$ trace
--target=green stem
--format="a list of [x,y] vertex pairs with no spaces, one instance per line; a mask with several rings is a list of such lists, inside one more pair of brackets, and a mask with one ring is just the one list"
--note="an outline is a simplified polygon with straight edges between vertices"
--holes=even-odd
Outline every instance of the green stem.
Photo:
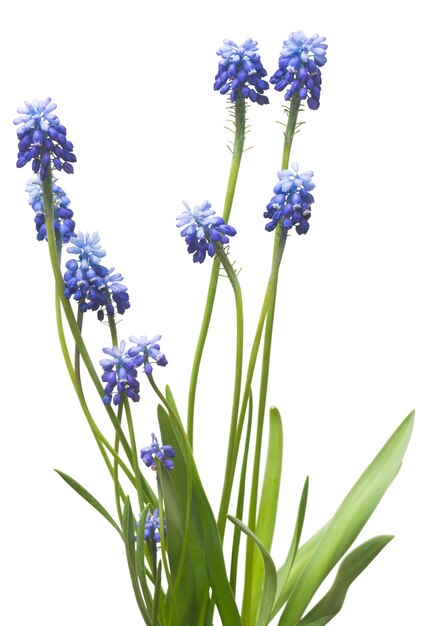
[[[220,265],[219,261],[216,258],[213,263],[204,312],[198,340],[195,352],[190,381],[188,400],[187,435],[192,448],[194,441],[194,419],[196,390],[202,356],[208,332],[216,294]],[[223,212],[223,219],[227,224],[231,212],[242,156],[244,145],[246,121],[245,111],[246,111],[245,99],[241,96],[236,99],[234,108],[235,124],[235,131],[231,164]]]
[[233,458],[227,460],[225,472],[225,478],[219,512],[218,521],[218,527],[220,535],[223,539],[226,520],[232,489],[240,441],[254,372],[264,325],[269,306],[271,296],[274,292],[278,278],[279,269],[287,238],[287,233],[282,230],[282,234],[279,238],[277,248],[275,252],[274,259],[266,290],[262,307],[250,355],[242,401],[239,414],[234,447],[235,451]]
[[[236,455],[236,436],[238,420],[238,414],[241,391],[242,370],[243,362],[243,336],[244,332],[243,323],[243,308],[241,287],[237,276],[231,263],[222,247],[218,247],[216,251],[219,259],[226,272],[234,291],[236,312],[236,356],[235,369],[234,388],[232,408],[228,445],[226,466],[229,467]],[[226,482],[227,478],[225,471],[224,481]]]
[[[255,533],[257,512],[261,458],[266,402],[268,385],[271,354],[274,319],[278,280],[271,294],[265,327],[259,395],[256,441],[253,462],[252,480],[248,521],[248,527]],[[254,542],[246,542],[246,557],[245,564],[246,572],[242,615],[244,623],[254,624],[257,607],[252,606],[253,579],[251,573],[253,569],[254,553]],[[290,105],[284,140],[281,169],[288,169],[291,149],[297,124],[297,119],[300,108],[300,98],[293,98]],[[274,254],[279,242],[280,233],[277,228],[274,241]]]
[[[52,180],[52,175],[50,165],[43,183],[43,198],[49,254],[58,294],[64,312],[71,332],[78,350],[96,389],[101,399],[104,394],[102,385],[92,362],[82,337],[70,303],[65,295],[63,279],[57,249],[54,227]],[[126,454],[130,462],[132,462],[132,452],[114,412],[109,405],[103,405],[106,410]]]
[[131,448],[133,469],[135,476],[135,485],[137,493],[139,506],[139,510],[142,511],[146,500],[144,494],[141,475],[139,465],[139,457],[136,442],[131,411],[128,397],[124,394],[124,408],[126,416]]
[[[91,414],[85,399],[81,386],[76,377],[76,373],[73,368],[67,345],[62,321],[61,308],[61,304],[57,287],[55,290],[55,304],[57,327],[60,344],[64,360],[72,383],[81,407],[101,453],[110,474],[113,476],[113,472],[110,460],[106,453],[105,448],[110,452],[114,459],[121,467],[132,484],[135,485],[135,479],[126,465],[121,458],[117,455],[109,442],[99,429]],[[120,497],[124,498],[124,492],[120,487]]]
[[[252,395],[250,392],[248,410],[248,416],[246,434],[246,439],[239,480],[239,485],[236,512],[236,516],[239,520],[243,520],[247,468],[250,444],[251,428],[252,423],[253,403]],[[232,552],[230,574],[230,585],[235,595],[236,590],[239,559],[239,550],[241,534],[241,531],[236,525],[233,532],[234,534],[232,548]]]

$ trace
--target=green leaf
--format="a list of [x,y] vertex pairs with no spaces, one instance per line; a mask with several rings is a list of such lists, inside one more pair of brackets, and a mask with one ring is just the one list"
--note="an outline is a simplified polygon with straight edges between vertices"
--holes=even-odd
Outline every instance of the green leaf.
[[[277,408],[273,406],[270,410],[268,451],[266,455],[267,463],[265,470],[255,530],[255,534],[269,552],[271,548],[275,527],[279,497],[282,468],[283,450],[283,434],[281,417]],[[251,616],[256,615],[263,583],[264,569],[261,555],[257,550],[253,555],[252,571]]]
[[135,545],[135,520],[132,511],[129,497],[127,496],[124,503],[123,512],[123,536],[126,550],[126,554],[130,576],[136,600],[142,616],[147,626],[151,626],[151,619],[145,605],[139,585],[136,562]]
[[[175,576],[179,561],[182,538],[186,530],[184,526],[185,520],[187,485],[187,465],[191,464],[192,479],[190,531],[187,556],[182,577],[183,583],[178,591],[177,605],[181,618],[181,626],[187,626],[201,610],[206,608],[206,599],[209,587],[213,590],[214,598],[224,626],[240,626],[241,621],[233,594],[228,580],[220,538],[214,516],[200,480],[192,454],[188,457],[188,449],[183,438],[187,436],[173,421],[163,407],[158,406],[158,416],[163,442],[173,446],[177,452],[174,470],[161,472],[162,476],[167,524],[167,548],[172,576]],[[185,611],[181,608],[186,605]]]
[[266,626],[269,622],[271,612],[275,597],[277,584],[277,575],[274,563],[268,551],[256,535],[244,524],[232,515],[227,515],[228,519],[242,530],[256,545],[259,549],[263,559],[264,569],[264,578],[259,608],[257,613],[256,626]]
[[342,608],[348,589],[351,584],[374,559],[389,542],[394,537],[390,536],[378,536],[369,540],[362,544],[346,556],[342,562],[337,573],[334,583],[328,592],[312,610],[299,622],[298,626],[323,626],[329,622]]
[[91,494],[80,484],[75,480],[66,474],[57,469],[53,470],[70,486],[84,499],[100,513],[115,529],[122,537],[122,532],[120,528],[112,517],[107,511],[92,494]]
[[259,514],[256,523],[256,529],[255,533],[267,550],[271,550],[279,499],[283,453],[283,434],[281,417],[277,407],[271,407],[270,412],[268,449],[266,457],[267,459],[259,507],[258,506]]
[[296,522],[294,531],[287,557],[283,566],[281,569],[280,590],[277,594],[272,613],[272,617],[275,615],[284,603],[284,596],[287,582],[295,560],[298,549],[305,516],[309,485],[309,478],[307,477],[305,481],[300,500]]
[[409,441],[413,425],[414,411],[401,424],[365,471],[346,497],[333,517],[326,526],[316,547],[297,580],[289,597],[285,608],[280,619],[279,626],[296,626],[306,609],[315,592],[328,574],[352,544],[380,501],[382,497],[400,469],[401,463]]

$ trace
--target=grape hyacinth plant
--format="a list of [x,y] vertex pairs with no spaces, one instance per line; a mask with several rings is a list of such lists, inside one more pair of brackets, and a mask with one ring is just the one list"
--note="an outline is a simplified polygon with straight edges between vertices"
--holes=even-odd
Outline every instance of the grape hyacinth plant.
[[[175,220],[194,264],[188,264],[188,280],[206,280],[207,294],[188,383],[188,406],[179,406],[170,386],[164,384],[165,368],[180,368],[180,364],[167,359],[160,346],[161,335],[127,335],[129,295],[121,274],[103,264],[106,255],[97,232],[77,231],[69,199],[58,183],[61,173],[73,173],[76,156],[50,97],[25,103],[14,122],[18,136],[18,169],[30,164],[35,177],[26,184],[30,204],[35,213],[36,236],[46,247],[52,270],[59,341],[69,377],[111,482],[115,513],[109,510],[77,480],[56,469],[60,477],[96,510],[121,541],[141,622],[149,626],[267,626],[324,626],[341,611],[348,588],[393,537],[381,535],[352,546],[397,473],[410,439],[414,416],[413,412],[400,424],[331,516],[310,538],[301,539],[307,505],[309,483],[306,479],[293,520],[294,533],[288,545],[273,549],[274,530],[280,522],[278,512],[283,454],[283,423],[277,407],[266,408],[280,269],[286,245],[298,246],[315,221],[313,188],[321,211],[321,181],[314,178],[313,171],[300,169],[292,151],[305,99],[308,106],[306,122],[320,104],[322,69],[327,62],[325,37],[295,31],[284,42],[277,71],[268,79],[255,41],[250,38],[240,45],[226,38],[217,53],[220,64],[211,89],[225,95],[234,126],[229,177],[223,208],[217,213],[206,199],[192,209],[188,203]],[[285,130],[282,154],[277,156],[278,180],[272,190],[263,188],[264,203],[250,210],[238,206],[237,187],[251,104],[272,104],[261,111],[268,116],[273,104],[264,94],[272,84],[271,97],[281,108],[284,93]],[[207,441],[199,451],[194,435],[195,428],[202,428],[202,416],[196,399],[206,341],[209,335],[219,276],[224,276],[235,301],[235,348],[217,346],[215,371],[219,377],[208,379],[212,403],[222,393],[221,376],[234,381],[226,416],[227,437],[221,449]],[[271,268],[263,283],[263,297],[252,333],[244,327],[243,295],[232,249],[241,223],[252,220],[271,244]],[[220,490],[217,508],[202,481],[196,462],[207,455]],[[106,337],[92,357],[89,349],[87,315]],[[322,598],[313,597],[336,566],[335,580]],[[145,400],[151,392],[158,402],[156,415],[146,408]],[[187,338],[183,336],[181,350],[187,350]],[[85,216],[77,215],[79,226]]]

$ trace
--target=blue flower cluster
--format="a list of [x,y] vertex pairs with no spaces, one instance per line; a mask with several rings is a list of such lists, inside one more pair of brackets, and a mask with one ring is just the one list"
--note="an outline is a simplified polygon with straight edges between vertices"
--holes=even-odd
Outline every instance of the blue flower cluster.
[[267,206],[267,210],[263,215],[271,221],[266,224],[265,229],[272,232],[280,223],[284,229],[288,230],[295,226],[298,234],[306,234],[309,228],[308,221],[311,215],[311,204],[315,201],[311,193],[315,186],[312,181],[313,171],[307,171],[303,173],[299,173],[299,168],[297,163],[293,163],[292,170],[284,170],[278,173],[279,182],[275,185],[274,190],[275,194]]
[[52,102],[50,97],[42,101],[26,102],[24,106],[17,109],[20,114],[13,123],[18,126],[17,133],[19,141],[17,167],[21,168],[31,161],[34,173],[40,173],[41,181],[45,179],[52,158],[53,166],[58,170],[62,170],[69,174],[74,172],[72,163],[76,162],[76,157],[73,151],[73,143],[66,138],[66,128],[60,122],[54,111],[57,105]]
[[106,383],[104,390],[103,403],[110,404],[112,400],[115,405],[119,405],[125,395],[135,402],[140,400],[139,392],[140,386],[137,377],[137,369],[143,361],[141,356],[131,357],[125,349],[125,341],[121,341],[119,346],[114,346],[111,348],[103,348],[103,352],[112,357],[111,359],[101,359],[100,364],[104,371],[102,375],[102,381]]
[[137,344],[129,349],[129,355],[132,356],[143,355],[143,364],[144,372],[149,376],[152,372],[152,366],[149,360],[150,358],[158,365],[162,367],[166,366],[168,362],[164,354],[160,350],[158,342],[161,338],[161,335],[157,335],[149,339],[145,335],[138,338],[134,336],[129,337],[130,341]]
[[200,206],[197,206],[192,210],[186,202],[183,203],[186,208],[177,218],[177,228],[185,226],[181,232],[181,236],[185,238],[188,253],[193,254],[193,262],[203,263],[207,254],[212,258],[215,253],[215,246],[219,244],[224,244],[229,242],[229,237],[236,235],[236,230],[232,226],[226,225],[222,217],[216,216],[215,211],[211,209],[211,205],[208,201],[204,201]]
[[99,243],[100,239],[97,232],[84,234],[80,232],[70,239],[71,246],[66,249],[69,253],[78,255],[79,260],[71,259],[64,265],[67,269],[64,275],[65,293],[67,298],[73,297],[79,304],[81,311],[93,310],[97,312],[98,320],[103,321],[105,314],[112,317],[116,312],[123,314],[130,306],[129,297],[126,286],[122,284],[123,276],[118,273],[114,273],[114,268],[108,269],[99,262],[106,254]]
[[[111,400],[115,405],[119,404],[125,395],[135,402],[140,400],[139,391],[140,386],[137,377],[137,370],[142,366],[143,371],[148,375],[152,373],[152,366],[147,360],[147,354],[140,344],[125,351],[125,341],[121,341],[119,346],[114,346],[111,348],[103,348],[103,352],[112,357],[111,359],[101,359],[100,364],[104,371],[101,378],[106,384],[104,389],[105,393],[102,401],[106,404],[110,404]],[[157,343],[152,350],[158,352],[157,364],[164,367],[168,362],[160,351]],[[156,339],[161,338],[157,334]],[[130,339],[134,342],[134,337]],[[149,346],[147,349],[149,353]]]
[[[159,510],[155,508],[154,513],[148,511],[145,522],[144,535],[144,540],[151,540],[155,542],[155,543],[159,543],[161,539],[160,530],[160,523]],[[166,535],[166,522],[164,518],[163,522],[164,536]]]
[[154,433],[152,433],[152,444],[143,448],[140,452],[140,456],[147,467],[151,467],[153,470],[157,470],[156,460],[160,461],[168,471],[174,468],[174,463],[171,459],[176,456],[176,451],[172,446],[168,445],[160,446]]
[[230,91],[230,101],[234,102],[239,95],[261,105],[269,103],[268,98],[262,94],[269,88],[268,82],[263,79],[267,73],[263,66],[258,51],[257,42],[249,38],[240,46],[231,40],[225,39],[223,44],[217,53],[220,57],[217,75],[215,77],[214,90],[218,90],[222,94],[226,94]]
[[[63,243],[68,243],[70,239],[74,234],[75,223],[73,220],[73,211],[69,208],[70,200],[62,189],[54,181],[52,185],[53,197],[54,229],[56,234],[60,235]],[[29,203],[36,214],[34,220],[36,227],[38,241],[47,239],[42,188],[42,182],[39,175],[35,179],[29,180],[26,186],[26,190],[29,194]]]
[[288,87],[283,98],[288,101],[297,93],[301,100],[307,99],[307,103],[310,109],[315,110],[320,106],[321,76],[321,68],[326,62],[326,51],[328,46],[324,42],[326,37],[320,37],[316,34],[308,38],[301,30],[293,33],[284,42],[279,61],[279,68],[270,79],[271,84],[274,84],[277,91],[282,91]]

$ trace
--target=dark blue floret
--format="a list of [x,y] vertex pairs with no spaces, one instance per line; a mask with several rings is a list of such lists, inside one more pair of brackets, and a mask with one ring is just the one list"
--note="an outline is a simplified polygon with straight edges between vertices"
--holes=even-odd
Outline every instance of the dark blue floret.
[[[150,540],[156,543],[159,543],[161,539],[160,528],[160,523],[159,510],[155,509],[153,514],[149,510],[145,520],[144,539],[146,540]],[[164,536],[166,535],[166,522],[164,518],[163,522],[163,526]]]
[[71,259],[65,265],[67,271],[64,273],[65,293],[67,298],[73,297],[79,304],[80,310],[84,312],[89,310],[97,311],[98,320],[102,321],[106,315],[114,316],[116,312],[123,314],[130,306],[129,297],[126,286],[122,284],[123,276],[119,273],[114,273],[114,268],[109,269],[101,264],[100,260],[106,255],[99,243],[100,239],[98,233],[84,234],[80,232],[77,236],[73,236],[70,240],[71,246],[67,248],[68,252],[78,255],[79,260]]
[[143,362],[143,358],[139,356],[133,357],[125,350],[125,342],[121,341],[119,346],[114,346],[111,348],[103,348],[103,352],[111,356],[111,359],[104,359],[99,362],[104,371],[101,378],[106,384],[104,389],[105,393],[102,401],[106,404],[110,404],[111,400],[115,405],[119,405],[125,395],[135,402],[140,400],[139,391],[140,387],[137,378],[137,369]]
[[275,194],[267,206],[267,210],[263,214],[264,217],[270,220],[264,228],[268,231],[272,231],[280,224],[284,229],[288,230],[295,226],[297,234],[306,234],[309,228],[308,221],[311,215],[311,204],[315,201],[311,193],[315,186],[312,181],[313,171],[308,171],[300,174],[298,164],[294,163],[291,170],[284,170],[278,173],[279,181],[274,188]]
[[316,34],[309,38],[301,31],[292,33],[287,41],[285,39],[279,60],[279,68],[270,79],[271,84],[274,84],[277,91],[282,91],[287,88],[284,97],[287,101],[297,94],[301,100],[307,99],[308,107],[313,110],[319,109],[320,101],[321,84],[322,80],[320,68],[326,63],[326,51],[328,46],[324,42],[326,37],[320,37]]
[[217,53],[220,57],[218,72],[215,78],[214,90],[218,90],[221,94],[229,94],[230,101],[234,102],[239,95],[261,105],[269,103],[268,98],[262,94],[269,88],[269,83],[263,79],[267,73],[263,66],[258,52],[257,43],[251,39],[246,40],[241,46],[230,40],[225,39],[224,44]]
[[45,179],[50,163],[56,170],[63,170],[67,173],[73,173],[73,165],[76,161],[76,157],[73,151],[73,144],[66,137],[66,128],[60,122],[54,111],[57,105],[51,102],[51,97],[41,101],[26,102],[24,106],[17,109],[19,116],[14,120],[14,124],[18,125],[17,132],[19,141],[18,146],[18,158],[16,164],[18,168],[25,166],[28,162],[32,161],[32,169],[34,173],[39,173],[41,181]]
[[[75,223],[73,219],[73,212],[69,207],[70,201],[63,190],[54,181],[52,185],[53,197],[54,227],[56,235],[60,235],[62,243],[68,243],[70,239],[74,234]],[[27,182],[26,190],[29,194],[29,203],[36,214],[34,219],[36,226],[38,240],[47,240],[42,187],[42,182],[40,176],[36,176],[38,177]]]
[[152,440],[151,445],[144,448],[140,451],[140,456],[147,467],[151,467],[153,470],[157,470],[156,461],[160,461],[168,471],[174,468],[174,463],[172,460],[176,455],[176,451],[172,446],[168,445],[160,446],[154,433],[151,434]]
[[204,201],[200,206],[196,206],[192,211],[186,202],[182,203],[186,206],[186,210],[177,217],[177,227],[185,226],[181,232],[181,236],[185,238],[188,253],[193,254],[193,262],[203,263],[207,254],[212,258],[215,253],[215,245],[224,244],[229,243],[229,237],[235,236],[236,232],[235,228],[226,224],[222,217],[217,216],[208,201]]

